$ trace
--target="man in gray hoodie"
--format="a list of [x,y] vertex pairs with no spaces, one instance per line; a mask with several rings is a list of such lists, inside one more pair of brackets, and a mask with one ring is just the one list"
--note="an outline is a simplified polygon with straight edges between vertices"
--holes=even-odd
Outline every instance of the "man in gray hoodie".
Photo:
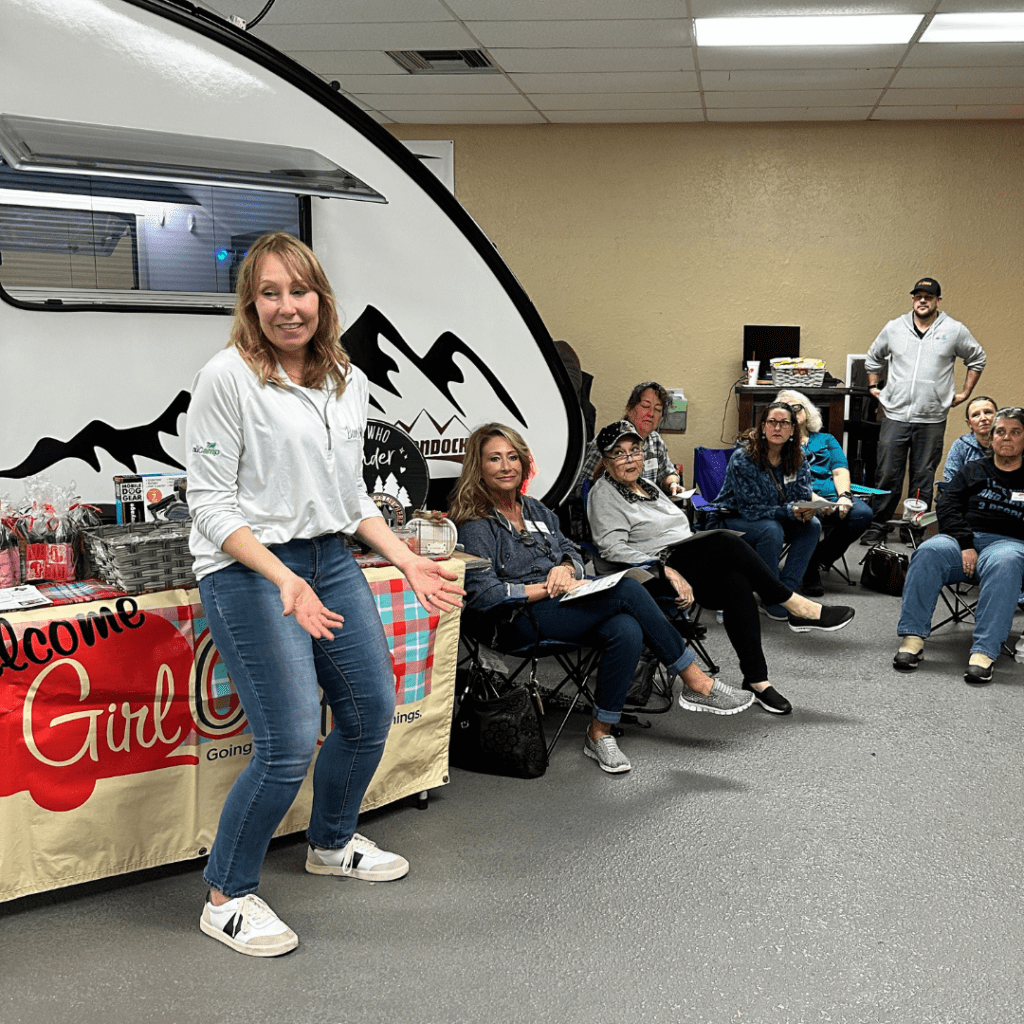
[[[909,454],[909,495],[921,498],[930,509],[936,469],[942,456],[946,419],[950,409],[968,400],[986,363],[985,352],[966,326],[940,311],[941,287],[933,277],[919,279],[912,289],[912,311],[887,323],[870,347],[865,364],[870,391],[880,402],[884,415],[880,430],[876,486],[890,493],[875,498],[872,524],[861,538],[861,544],[872,545],[886,538],[886,522],[892,518],[902,495],[904,475]],[[956,393],[954,371],[958,356],[968,367],[963,391]],[[877,386],[883,371],[887,381],[881,389]]]

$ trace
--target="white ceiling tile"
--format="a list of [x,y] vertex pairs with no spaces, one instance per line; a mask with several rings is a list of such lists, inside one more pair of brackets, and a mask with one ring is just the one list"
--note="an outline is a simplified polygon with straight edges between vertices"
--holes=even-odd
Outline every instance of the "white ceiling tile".
[[704,121],[703,112],[699,109],[687,109],[680,108],[672,110],[649,109],[604,111],[588,110],[545,111],[545,115],[552,123],[667,123]]
[[956,88],[906,89],[892,88],[886,91],[881,101],[882,105],[953,105],[1024,104],[1024,88],[1008,89],[983,88],[971,89]]
[[491,55],[502,69],[509,73],[578,71],[582,72],[657,71],[694,70],[690,48],[661,48],[525,49],[491,49]]
[[981,119],[1018,120],[1024,118],[1024,105],[993,105],[989,106],[961,105],[939,105],[923,106],[880,106],[872,115],[872,120],[948,120],[953,119],[976,120]]
[[[960,66],[964,67],[997,66],[1001,67],[1024,66],[1024,44],[1016,43],[918,43],[912,47],[911,51],[904,63],[906,67],[947,67]],[[1016,0],[1023,5],[1024,0]]]
[[792,107],[813,106],[817,107],[872,106],[878,99],[880,90],[811,90],[807,91],[736,92],[722,91],[704,93],[705,103],[709,111],[713,108],[788,106]]
[[395,120],[377,111],[371,110],[367,110],[365,113],[374,120],[382,124],[391,124],[395,123]]
[[482,21],[466,22],[467,27],[482,44],[489,48],[509,47],[566,48],[688,47],[691,41],[687,22],[682,18],[671,20],[635,20],[511,21]]
[[664,72],[631,72],[514,74],[509,76],[514,83],[526,93],[580,93],[603,92],[639,93],[673,91],[695,91],[697,87],[697,77],[695,72],[668,71]]
[[698,51],[700,67],[704,70],[808,69],[863,68],[896,68],[907,50],[903,45],[881,45],[877,46],[796,47],[701,47]]
[[371,75],[382,76],[391,75],[409,77],[407,72],[402,69],[382,51],[363,50],[349,51],[311,51],[293,50],[288,55],[316,73],[336,77],[343,74],[350,75]]
[[707,110],[707,121],[759,122],[866,120],[871,112],[871,106],[858,107],[756,107]]
[[1024,86],[1024,72],[1021,67],[957,68],[904,68],[897,72],[892,83],[893,88],[924,88],[947,87],[967,88],[984,87],[1000,87],[1019,88]]
[[796,69],[792,70],[768,70],[702,71],[701,84],[705,90],[762,90],[769,91],[801,89],[818,89],[883,88],[892,76],[892,69]]
[[932,0],[865,0],[849,3],[830,3],[819,0],[780,0],[776,3],[766,3],[761,0],[690,0],[692,17],[736,17],[824,15],[911,14],[925,14],[930,8]]
[[442,111],[390,110],[384,112],[393,121],[399,123],[432,124],[539,124],[546,123],[545,117],[534,111]]
[[253,34],[282,50],[371,50],[476,48],[477,42],[457,21],[408,23],[337,25],[285,25],[264,27],[262,23],[253,30]]
[[[386,22],[450,21],[453,17],[440,0],[369,0],[278,0],[258,26],[288,24],[378,23]],[[264,5],[264,0],[231,0],[230,12],[248,19],[255,18]]]
[[361,94],[360,98],[375,109],[388,110],[394,108],[400,108],[407,111],[420,110],[513,111],[533,109],[532,105],[519,94],[507,95],[466,95],[462,94],[428,95]]
[[358,94],[407,95],[480,94],[519,94],[518,90],[505,76],[492,74],[476,75],[467,74],[453,75],[412,75],[401,73],[397,75],[334,75],[346,91]]
[[643,108],[654,110],[661,109],[700,109],[701,105],[699,93],[596,94],[531,94],[530,99],[538,108],[546,113],[550,110],[566,111],[603,110],[607,111]]
[[685,0],[447,0],[447,4],[458,18],[466,20],[571,20],[580,18],[582,8],[589,19],[633,19],[682,17],[686,15]]

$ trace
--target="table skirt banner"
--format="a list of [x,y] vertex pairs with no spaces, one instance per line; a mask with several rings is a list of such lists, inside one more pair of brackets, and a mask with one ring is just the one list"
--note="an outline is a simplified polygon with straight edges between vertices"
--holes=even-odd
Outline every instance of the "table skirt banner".
[[[204,855],[212,845],[224,796],[251,756],[251,737],[242,708],[211,640],[198,590],[192,589],[0,614],[0,741],[5,767],[0,776],[0,901],[56,887]],[[395,668],[396,712],[382,761],[364,798],[363,811],[448,782],[448,750],[458,643],[458,614],[428,615],[395,569],[364,569],[383,621]],[[311,771],[277,835],[306,828],[312,796]],[[323,706],[321,738],[331,726],[330,710]],[[462,577],[461,562],[447,563]]]

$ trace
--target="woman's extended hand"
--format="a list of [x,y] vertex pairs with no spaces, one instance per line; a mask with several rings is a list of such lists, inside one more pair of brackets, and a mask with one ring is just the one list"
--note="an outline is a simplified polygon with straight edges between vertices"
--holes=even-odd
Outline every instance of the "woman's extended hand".
[[343,616],[328,609],[324,606],[310,585],[300,577],[292,575],[278,586],[284,609],[283,616],[294,615],[298,624],[314,638],[333,640],[335,635],[330,630],[340,630],[344,622]]
[[574,588],[582,581],[576,581],[574,569],[566,563],[562,563],[553,567],[546,576],[545,587],[549,597],[558,597]]
[[438,563],[422,556],[416,556],[403,562],[401,569],[421,604],[428,613],[443,613],[462,607],[461,596],[465,595],[465,591],[453,583],[459,578],[456,574],[445,569]]
[[664,569],[666,577],[676,592],[676,604],[683,608],[688,607],[693,604],[694,598],[692,588],[688,582],[676,571],[667,566]]

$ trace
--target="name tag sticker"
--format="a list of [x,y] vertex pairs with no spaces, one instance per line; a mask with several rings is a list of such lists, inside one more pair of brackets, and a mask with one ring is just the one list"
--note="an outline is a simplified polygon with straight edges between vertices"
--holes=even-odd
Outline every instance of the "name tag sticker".
[[1011,500],[1015,502],[1024,502],[1024,491],[1013,491],[1011,494]]
[[797,479],[797,474],[793,473],[784,476],[784,484],[794,483]]
[[550,532],[545,522],[530,520],[531,527],[537,532],[546,534]]

